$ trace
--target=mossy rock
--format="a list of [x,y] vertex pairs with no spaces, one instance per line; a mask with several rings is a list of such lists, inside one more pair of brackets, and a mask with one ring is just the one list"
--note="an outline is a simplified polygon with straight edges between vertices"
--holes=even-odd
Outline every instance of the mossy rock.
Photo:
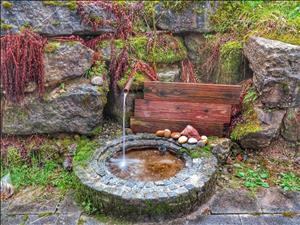
[[47,1],[43,1],[43,4],[47,6],[53,6],[66,7],[70,10],[72,10],[72,11],[77,9],[77,6],[76,1],[70,0],[63,1],[53,0],[45,0]]
[[236,41],[230,41],[221,46],[220,51],[219,69],[217,77],[217,83],[228,84],[234,84],[239,83],[242,79],[243,81],[242,64],[243,59],[242,52],[242,45],[240,42]]
[[[147,49],[148,42],[149,38],[146,36],[138,36],[130,38],[127,43],[123,40],[117,39],[113,41],[117,52],[121,52],[120,51],[125,45],[129,46],[129,54],[135,58],[140,59],[147,62],[152,63],[170,64],[181,61],[187,57],[187,51],[181,39],[170,35],[159,35],[162,36],[157,38],[162,41],[157,41],[156,47],[154,48]],[[109,60],[110,50],[107,49],[110,48],[110,44],[111,42],[107,40],[99,43],[98,46],[98,50],[105,52],[104,55],[108,55],[105,57]]]

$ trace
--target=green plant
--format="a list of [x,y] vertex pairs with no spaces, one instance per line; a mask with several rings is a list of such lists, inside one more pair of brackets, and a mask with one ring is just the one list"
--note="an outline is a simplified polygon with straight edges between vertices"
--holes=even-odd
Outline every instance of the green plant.
[[277,182],[281,188],[286,191],[300,191],[300,177],[295,174],[296,173],[290,172],[286,172],[288,173],[282,173],[281,172],[280,177]]
[[46,53],[53,53],[57,51],[60,47],[61,43],[56,41],[50,41],[52,42],[48,42],[45,47],[44,50]]
[[244,170],[238,170],[236,174],[237,178],[238,177],[244,181],[243,184],[244,186],[250,189],[255,189],[260,186],[265,188],[269,188],[269,185],[266,179],[269,178],[269,172],[265,170],[261,169],[254,169],[244,168]]
[[3,0],[2,5],[5,9],[10,9],[13,5],[14,4],[8,1],[4,1]]
[[87,201],[82,202],[82,206],[84,211],[88,214],[90,215],[95,213],[97,210],[92,204],[91,201],[87,200]]
[[250,88],[247,92],[245,96],[244,97],[243,101],[243,105],[247,107],[248,108],[247,106],[249,106],[255,102],[258,97],[257,94],[256,90],[254,88]]
[[65,90],[65,83],[60,83],[59,87],[61,90]]
[[22,160],[20,153],[18,149],[19,148],[14,147],[10,146],[12,147],[8,147],[7,152],[7,156],[5,165],[8,167],[20,166],[23,165],[24,161],[25,160]]
[[108,72],[106,66],[105,61],[96,61],[92,67],[85,73],[87,78],[91,78],[95,76],[106,76],[107,72]]

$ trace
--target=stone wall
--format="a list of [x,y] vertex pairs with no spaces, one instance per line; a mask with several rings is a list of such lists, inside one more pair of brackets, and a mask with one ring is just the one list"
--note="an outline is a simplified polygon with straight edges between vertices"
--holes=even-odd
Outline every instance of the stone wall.
[[[45,52],[45,77],[47,92],[41,100],[33,92],[36,88],[35,83],[29,83],[26,90],[27,94],[22,105],[7,103],[4,112],[3,132],[9,134],[20,134],[70,132],[89,134],[102,123],[104,107],[106,115],[121,121],[122,115],[122,96],[120,92],[116,93],[112,90],[108,90],[109,75],[107,71],[110,61],[110,50],[109,45],[101,45],[94,51],[76,41],[64,42],[50,41],[49,44],[53,44],[51,50]],[[214,71],[209,75],[202,67],[210,55],[208,41],[208,37],[212,29],[208,19],[208,13],[214,11],[210,2],[205,2],[195,2],[189,7],[179,12],[164,8],[160,4],[155,7],[158,14],[157,23],[157,30],[171,32],[180,45],[180,55],[172,52],[174,45],[173,41],[168,41],[167,48],[170,54],[162,54],[157,62],[157,70],[160,81],[180,81],[180,61],[188,57],[193,62],[200,82],[236,84],[252,75],[243,56],[241,47],[238,43],[230,42],[221,49],[221,56]],[[244,52],[254,73],[254,80],[255,86],[260,96],[256,109],[266,126],[274,121],[281,121],[276,126],[272,123],[272,129],[266,131],[267,141],[259,147],[266,145],[280,133],[287,139],[294,141],[298,141],[299,126],[294,126],[299,123],[299,65],[297,59],[297,46],[289,47],[285,50],[283,44],[273,44],[276,42],[251,39]],[[1,28],[1,34],[18,32],[25,27],[32,27],[34,31],[48,37],[66,35],[80,35],[81,38],[86,39],[105,33],[114,31],[114,27],[106,26],[94,30],[91,26],[82,23],[76,9],[72,3],[65,3],[61,5],[47,4],[40,1],[8,1],[12,3],[10,7],[4,7],[1,3]],[[146,78],[137,76],[135,84],[128,97],[127,106],[127,125],[134,106],[134,99],[143,97],[143,82]],[[96,78],[86,77],[87,72],[93,69],[93,57],[96,52],[100,52],[103,57],[103,64],[105,68]],[[114,16],[98,6],[92,5],[83,9],[101,19],[114,18]],[[137,57],[150,63],[143,52]],[[124,85],[124,79],[118,83],[120,90]],[[252,140],[260,140],[255,136]],[[52,118],[55,122],[50,124]],[[73,96],[79,96],[79,100]],[[272,114],[270,110],[277,112]],[[93,104],[94,108],[88,105]]]
[[271,142],[281,136],[287,141],[292,142],[298,147],[300,140],[299,132],[300,134],[300,47],[278,41],[271,40],[259,37],[251,37],[244,49],[244,54],[249,59],[250,66],[254,73],[253,76],[254,87],[257,93],[258,97],[254,105],[254,110],[257,116],[260,127],[259,131],[255,132],[250,132],[241,138],[240,143],[244,148],[253,149],[259,149],[269,146]]

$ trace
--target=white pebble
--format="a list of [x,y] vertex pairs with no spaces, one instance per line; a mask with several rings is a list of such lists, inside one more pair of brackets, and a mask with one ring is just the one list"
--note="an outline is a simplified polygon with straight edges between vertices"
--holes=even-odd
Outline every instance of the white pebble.
[[192,137],[188,139],[188,143],[191,144],[196,144],[197,143],[197,139]]

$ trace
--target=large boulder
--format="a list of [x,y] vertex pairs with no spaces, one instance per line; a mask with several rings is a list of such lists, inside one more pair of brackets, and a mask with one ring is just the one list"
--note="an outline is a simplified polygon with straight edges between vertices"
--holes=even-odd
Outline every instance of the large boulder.
[[[75,0],[74,2],[63,1],[60,4],[59,1],[8,1],[12,4],[9,6],[1,3],[1,15],[2,23],[6,25],[6,29],[1,29],[1,35],[10,32],[18,32],[23,27],[31,27],[38,33],[50,36],[61,35],[68,35],[77,34],[82,35],[99,34],[105,32],[110,32],[114,31],[114,27],[105,26],[101,26],[95,32],[92,27],[81,23],[81,19],[77,12]],[[92,4],[90,4],[83,9],[91,16],[100,20],[113,18],[113,15],[105,10]]]
[[103,116],[102,112],[106,101],[106,93],[102,91],[99,87],[88,84],[88,81],[84,80],[80,80],[79,82],[71,84],[63,90],[59,89],[45,95],[43,99],[38,99],[37,97],[27,96],[21,105],[11,103],[4,108],[3,123],[2,131],[4,134],[19,135],[40,134],[63,133],[73,133],[88,134],[93,133],[93,129],[102,122]]
[[260,96],[260,100],[266,107],[273,108],[277,107],[284,108],[300,106],[300,46],[293,45],[285,43],[279,41],[271,40],[259,37],[251,37],[246,45],[244,49],[244,55],[249,59],[250,66],[254,73],[254,84]]
[[176,33],[189,32],[196,32],[203,33],[211,31],[211,27],[209,25],[208,18],[208,14],[212,4],[208,1],[193,2],[193,3],[185,9],[178,11],[169,9],[164,7],[160,4],[156,5],[156,10],[158,17],[157,26],[159,29],[166,30]]
[[[245,132],[245,135],[241,137],[239,141],[240,141],[241,146],[245,149],[255,149],[255,150],[263,148],[269,146],[271,142],[273,139],[278,137],[280,131],[280,127],[284,116],[286,112],[285,110],[273,110],[263,109],[261,106],[258,105],[254,106],[254,110],[257,116],[258,123],[259,129],[258,129],[254,132]],[[245,126],[245,130],[246,128],[248,126]]]
[[281,134],[287,141],[296,142],[300,142],[300,107],[296,107],[298,108],[292,108],[288,109],[283,121],[282,129],[281,130]]
[[72,42],[50,42],[46,45],[45,50],[45,78],[46,86],[50,86],[58,84],[67,80],[80,77],[92,66],[93,62],[94,51],[81,44],[80,42],[70,41]]

